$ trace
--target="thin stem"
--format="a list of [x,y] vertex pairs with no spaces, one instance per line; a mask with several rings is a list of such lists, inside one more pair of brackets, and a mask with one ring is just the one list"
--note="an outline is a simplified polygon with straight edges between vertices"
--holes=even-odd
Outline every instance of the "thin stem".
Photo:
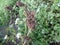
[[31,32],[32,32],[31,29],[29,29],[27,35],[28,37]]

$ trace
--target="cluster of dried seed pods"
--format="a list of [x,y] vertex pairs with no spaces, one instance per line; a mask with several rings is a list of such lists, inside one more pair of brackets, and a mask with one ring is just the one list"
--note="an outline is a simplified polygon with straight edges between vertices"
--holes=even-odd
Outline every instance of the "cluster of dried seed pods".
[[16,6],[20,7],[23,6],[25,7],[25,11],[26,15],[25,14],[26,18],[26,23],[28,28],[28,32],[26,36],[24,37],[24,41],[23,45],[27,45],[28,41],[32,40],[31,39],[30,37],[29,39],[29,35],[31,32],[35,27],[35,19],[34,15],[35,17],[35,12],[33,11],[28,11],[27,9],[27,5],[24,4],[24,3],[17,1]]
[[[24,38],[24,42],[23,45],[26,45],[27,42],[31,40],[31,38],[29,38],[29,35],[30,33],[35,27],[35,19],[34,15],[35,17],[35,12],[33,11],[28,11],[27,9],[27,5],[19,1],[17,1],[16,4],[17,7],[23,7],[21,6],[25,7],[25,11],[26,15],[25,14],[26,18],[26,22],[28,29],[28,33],[27,34]],[[11,6],[7,6],[6,9],[11,10],[12,10],[12,7]],[[30,31],[29,33],[29,29]],[[13,10],[13,12],[14,12],[14,11]]]
[[26,23],[28,28],[28,32],[26,38],[25,36],[25,40],[23,44],[23,45],[27,45],[27,42],[30,41],[30,38],[28,38],[30,33],[32,32],[33,29],[34,31],[35,25],[35,12],[33,11],[28,11],[26,6],[25,10],[26,16],[25,14],[26,18]]
[[6,6],[5,9],[8,9],[6,10],[10,11],[12,10],[12,6]]
[[17,1],[16,4],[16,6],[20,7],[25,6],[25,4],[19,1]]
[[32,39],[28,36],[26,36],[24,37],[24,41],[23,45],[28,45],[28,44],[31,40]]
[[35,25],[35,16],[34,18],[35,12],[33,11],[29,11],[31,12],[27,12],[29,13],[26,18],[27,25],[29,29],[34,29]]
[[17,1],[16,4],[16,6],[20,7],[24,6],[25,8],[26,17],[26,21],[28,29],[34,29],[35,25],[35,19],[34,15],[35,17],[35,12],[33,11],[28,11],[27,8],[26,4],[23,3],[19,1]]

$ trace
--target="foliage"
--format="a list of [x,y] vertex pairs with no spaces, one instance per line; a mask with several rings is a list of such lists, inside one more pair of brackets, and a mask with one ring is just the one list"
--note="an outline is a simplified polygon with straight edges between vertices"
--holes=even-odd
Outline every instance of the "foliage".
[[[29,1],[25,0],[21,0],[21,2],[24,2],[22,3],[27,4],[28,8],[27,6],[28,10],[32,11],[32,10],[36,12],[35,17],[36,24],[35,27],[34,31],[32,31],[32,33],[28,36],[32,39],[31,43],[33,43],[30,45],[49,45],[49,43],[56,42],[60,42],[60,3],[59,5],[60,1],[60,0],[39,0],[41,1],[37,0],[27,0]],[[17,33],[21,33],[22,36],[26,35],[28,31],[28,29],[26,23],[26,19],[24,11],[25,10],[24,7],[18,7],[20,8],[16,7],[16,0],[7,0],[3,1],[5,0],[0,0],[0,27],[5,26],[3,25],[8,25],[5,30],[6,30],[8,37],[8,39],[5,39],[8,41],[3,40],[3,37],[0,37],[0,40],[2,40],[2,43],[0,43],[2,45],[6,42],[11,41],[15,43],[17,45],[16,43],[16,39],[15,41],[16,37],[15,37]],[[18,22],[16,26],[18,27],[18,29],[14,29],[14,24],[13,26],[14,23],[11,24],[13,25],[9,25],[10,17],[11,14],[11,18],[13,14],[15,17],[16,12],[20,13],[18,14],[19,18]],[[16,11],[17,12],[7,11],[5,8],[7,4],[9,6],[10,5],[14,8],[12,9]],[[10,34],[7,33],[11,32],[10,33]],[[19,42],[18,44],[20,44]]]

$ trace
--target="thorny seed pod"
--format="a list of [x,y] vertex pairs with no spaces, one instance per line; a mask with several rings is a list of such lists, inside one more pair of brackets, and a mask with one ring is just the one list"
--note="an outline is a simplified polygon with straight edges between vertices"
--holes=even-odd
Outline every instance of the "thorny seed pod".
[[31,15],[34,16],[35,14],[35,12],[34,11],[30,11]]
[[25,35],[24,40],[29,41],[31,40],[31,38],[27,36],[26,37]]
[[24,38],[24,42],[23,45],[26,45],[30,43],[31,42],[31,38],[29,36],[25,36]]
[[7,6],[4,8],[10,11],[12,10],[12,6]]
[[23,45],[27,45],[31,40],[31,38],[27,36],[24,36],[24,41]]
[[16,2],[16,6],[19,6],[17,7],[21,6],[25,6],[25,4],[19,1]]
[[31,22],[31,23],[28,22],[27,26],[28,24],[28,28],[33,29],[35,28],[35,22]]
[[26,18],[28,18],[26,20],[28,28],[33,29],[35,28],[35,16],[34,18],[35,13],[32,11],[30,11]]

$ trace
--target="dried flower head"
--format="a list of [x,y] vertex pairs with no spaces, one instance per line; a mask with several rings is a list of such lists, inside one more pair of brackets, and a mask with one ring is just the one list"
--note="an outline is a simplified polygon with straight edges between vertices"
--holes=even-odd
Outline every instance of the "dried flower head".
[[28,45],[29,42],[31,42],[31,38],[27,36],[24,37],[24,41],[23,45]]
[[5,8],[10,11],[12,10],[12,6],[6,6]]
[[[35,16],[34,18],[35,12],[31,11],[27,13],[27,18],[26,16],[27,19],[26,20],[28,28],[33,29],[34,29],[35,25]],[[28,13],[29,13],[29,14],[28,15]]]
[[16,6],[20,7],[18,6],[24,6],[25,4],[19,1],[16,2]]
[[31,38],[27,36],[26,37],[25,35],[24,40],[28,41],[32,39]]

